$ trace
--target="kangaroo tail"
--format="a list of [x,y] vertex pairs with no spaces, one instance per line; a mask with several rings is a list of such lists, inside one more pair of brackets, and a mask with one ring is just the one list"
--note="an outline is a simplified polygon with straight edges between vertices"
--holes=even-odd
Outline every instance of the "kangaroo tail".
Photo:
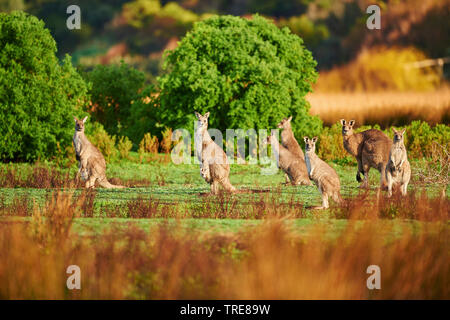
[[328,209],[322,206],[308,206],[310,207],[305,207],[306,209],[317,210],[321,210]]
[[307,177],[302,177],[302,179],[298,181],[299,182],[295,184],[298,185],[312,186],[313,184],[309,178]]
[[338,191],[333,194],[333,199],[336,203],[341,204],[343,204],[345,200],[342,197],[339,191]]
[[236,193],[237,191],[235,187],[231,185],[230,181],[228,180],[230,179],[226,179],[222,181],[222,185],[225,190],[232,193]]
[[312,184],[312,182],[308,179],[309,180],[303,179],[296,181],[292,183],[285,183],[287,184],[291,184],[295,186],[301,186],[299,185],[307,186],[311,186]]
[[127,188],[124,186],[118,185],[114,185],[109,182],[106,178],[107,177],[103,178],[105,179],[99,180],[99,184],[101,187],[108,188]]

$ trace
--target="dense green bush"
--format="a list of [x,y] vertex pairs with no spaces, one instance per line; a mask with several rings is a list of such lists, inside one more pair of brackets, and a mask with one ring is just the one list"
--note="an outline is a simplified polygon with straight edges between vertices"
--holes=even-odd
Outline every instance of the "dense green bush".
[[[338,122],[330,127],[324,127],[317,144],[317,149],[316,151],[319,157],[325,160],[329,160],[344,159],[349,155],[343,146],[342,129],[342,127]],[[302,138],[302,145],[304,149],[304,147]]]
[[160,96],[162,123],[174,129],[187,128],[193,132],[194,111],[204,112],[210,111],[210,127],[219,129],[223,131],[227,128],[262,129],[274,128],[281,119],[289,115],[293,116],[292,126],[298,136],[318,134],[322,128],[320,118],[309,115],[309,103],[303,98],[311,89],[311,83],[315,81],[317,76],[315,69],[316,64],[310,52],[304,47],[302,39],[290,32],[288,28],[279,29],[274,24],[263,18],[256,15],[249,19],[232,16],[217,16],[195,23],[193,29],[183,38],[178,47],[167,55],[164,66],[168,73],[159,78],[161,92]]
[[92,83],[92,88],[90,91],[91,99],[91,103],[87,110],[92,116],[93,120],[100,122],[108,133],[112,135],[124,135],[130,125],[129,119],[131,112],[131,107],[133,103],[141,97],[140,90],[144,87],[145,75],[140,71],[122,62],[120,65],[98,65],[91,71],[83,74],[86,80]]
[[437,143],[443,146],[448,146],[450,142],[450,126],[443,124],[438,124],[431,128],[427,122],[419,121],[413,121],[411,125],[407,126],[406,135],[406,139],[405,143],[408,151],[409,152],[408,156],[415,158],[424,157],[431,157],[433,152],[433,142]]
[[66,56],[61,65],[56,56],[56,44],[49,31],[44,27],[44,23],[35,17],[22,12],[15,11],[9,14],[0,13],[0,161],[32,161],[39,158],[44,159],[50,158],[57,153],[57,142],[63,148],[71,143],[73,132],[73,116],[86,99],[88,87],[81,77],[72,66],[70,57]]
[[121,159],[128,159],[129,157],[129,153],[132,147],[133,146],[131,141],[125,136],[121,136],[123,137],[120,137],[117,143],[117,148]]

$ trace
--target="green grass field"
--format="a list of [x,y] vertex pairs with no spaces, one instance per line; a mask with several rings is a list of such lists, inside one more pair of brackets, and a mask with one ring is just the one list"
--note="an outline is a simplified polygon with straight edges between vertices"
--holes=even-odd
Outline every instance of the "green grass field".
[[[280,169],[275,175],[263,175],[259,165],[231,165],[230,181],[240,190],[266,190],[265,192],[218,196],[209,195],[209,187],[200,176],[198,164],[183,164],[179,165],[157,161],[139,164],[135,159],[131,160],[109,163],[107,173],[110,180],[119,179],[131,186],[125,189],[109,189],[97,188],[90,204],[85,208],[84,217],[77,218],[74,224],[74,230],[81,233],[94,233],[114,225],[121,227],[131,222],[145,229],[163,222],[179,223],[202,231],[219,232],[237,231],[261,223],[261,218],[265,218],[268,211],[282,212],[285,205],[290,224],[295,229],[302,230],[319,222],[328,224],[332,233],[345,227],[346,221],[341,219],[335,219],[331,209],[322,211],[305,209],[309,206],[319,205],[322,201],[316,186],[283,186],[284,175]],[[30,215],[32,205],[44,205],[50,194],[59,188],[1,188],[0,193],[1,206],[6,207],[18,202],[27,203]],[[342,165],[330,162],[339,174],[342,188],[341,192],[344,198],[353,197],[362,192],[355,178],[356,167],[352,165]],[[439,186],[424,186],[413,178],[408,192],[425,192],[429,196],[435,196],[439,191]],[[33,166],[26,164],[2,165],[4,169],[14,167],[17,173],[24,176],[31,174]],[[372,168],[370,175],[371,195],[375,194],[379,179],[379,173]],[[151,218],[132,214],[133,210],[137,211],[144,206],[143,210],[152,211]],[[73,177],[77,169],[75,164],[69,168],[61,170]],[[63,189],[67,192],[73,191],[75,195],[80,195],[83,189]],[[3,214],[2,220],[10,220],[13,213]],[[413,167],[420,166],[422,162],[412,162]],[[24,217],[25,221],[30,217]]]
[[[355,178],[356,166],[350,162],[329,162],[339,174],[344,205],[331,204],[328,210],[311,210],[306,207],[321,204],[321,198],[316,186],[284,186],[284,174],[280,171],[273,175],[263,175],[258,165],[231,165],[231,183],[240,190],[258,190],[262,192],[210,195],[208,186],[199,175],[199,165],[175,165],[160,155],[152,161],[141,164],[135,159],[108,163],[107,176],[112,182],[127,185],[126,189],[104,189],[86,190],[73,181],[77,168],[75,164],[64,168],[52,163],[42,164],[0,164],[0,246],[3,250],[0,265],[1,296],[10,298],[87,299],[256,299],[305,299],[318,298],[343,299],[447,298],[446,274],[448,269],[449,190],[442,196],[443,184],[426,184],[415,174],[408,188],[408,196],[376,197],[380,173],[370,170],[370,191],[360,190]],[[365,268],[372,263],[383,269],[383,289],[376,293],[367,292]],[[67,265],[76,263],[83,271],[83,290],[75,292],[65,290]],[[425,161],[412,161],[413,173],[424,167]]]

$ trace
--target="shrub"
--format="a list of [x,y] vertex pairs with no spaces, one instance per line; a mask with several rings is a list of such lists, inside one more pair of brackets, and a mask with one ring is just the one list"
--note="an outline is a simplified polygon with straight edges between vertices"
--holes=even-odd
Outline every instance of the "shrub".
[[172,129],[168,128],[164,128],[166,129],[162,132],[162,139],[160,143],[161,151],[164,153],[168,153],[171,151],[172,143],[172,133],[173,133]]
[[407,148],[408,152],[408,156],[415,158],[426,157],[433,157],[433,143],[435,142],[440,145],[445,146],[449,144],[450,138],[450,127],[446,125],[442,124],[438,124],[432,128],[428,123],[421,121],[413,121],[410,126],[407,127],[405,144]]
[[150,133],[146,133],[140,143],[138,151],[141,163],[143,159],[145,154],[148,153],[157,154],[158,152],[158,145],[159,147],[158,139],[156,136],[152,136]]
[[86,80],[92,83],[92,89],[90,90],[91,98],[91,103],[87,110],[92,116],[94,120],[100,122],[108,133],[112,135],[123,135],[127,130],[130,125],[129,120],[131,112],[131,107],[134,101],[140,98],[140,90],[144,87],[145,76],[143,73],[126,64],[122,61],[120,65],[98,65],[90,72],[83,74]]
[[126,159],[129,157],[129,153],[133,145],[131,141],[125,136],[121,136],[117,144],[117,148],[119,152],[120,158],[125,159]]
[[324,127],[318,141],[317,153],[319,157],[325,160],[329,160],[342,159],[346,158],[348,155],[347,151],[343,148],[343,140],[341,132],[341,125],[337,123],[332,125],[332,127]]
[[73,130],[73,115],[86,100],[88,87],[81,77],[72,66],[69,55],[60,63],[55,54],[57,50],[56,45],[48,29],[44,28],[44,23],[35,17],[23,12],[14,11],[10,14],[0,13],[0,161],[33,161],[39,158],[46,159],[55,156],[58,150],[57,141],[61,147],[71,144]]
[[211,111],[210,127],[219,129],[223,131],[227,128],[247,128],[264,129],[271,128],[284,117],[292,115],[295,132],[298,136],[317,134],[321,131],[321,122],[319,118],[308,114],[309,104],[303,97],[311,90],[311,83],[315,81],[317,76],[315,69],[316,64],[310,52],[304,47],[302,39],[286,28],[280,29],[264,18],[254,15],[251,19],[229,16],[217,16],[195,23],[193,28],[181,41],[178,47],[167,54],[164,64],[167,73],[158,79],[161,91],[160,98],[162,123],[172,128],[189,127],[193,132],[194,110],[201,112]]

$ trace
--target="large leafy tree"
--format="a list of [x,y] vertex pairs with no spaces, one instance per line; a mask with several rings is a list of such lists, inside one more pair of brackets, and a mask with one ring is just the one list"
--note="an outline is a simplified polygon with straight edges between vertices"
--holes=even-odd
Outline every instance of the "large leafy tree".
[[71,143],[71,137],[73,133],[73,116],[79,110],[78,106],[85,102],[87,91],[87,86],[81,77],[72,66],[71,61],[68,56],[60,63],[56,56],[56,44],[49,31],[44,27],[44,23],[35,17],[19,11],[14,11],[10,14],[0,13],[0,161],[32,161],[39,158],[43,159],[52,157],[58,150],[58,142],[62,149]]
[[118,65],[97,65],[92,71],[85,74],[85,79],[93,85],[90,91],[91,103],[88,109],[94,119],[102,124],[107,132],[112,135],[124,135],[129,127],[135,125],[129,122],[132,104],[141,98],[140,90],[144,87],[145,81],[145,75],[141,71],[137,70],[123,62]]
[[309,105],[304,97],[311,89],[311,84],[318,78],[315,69],[316,63],[311,54],[304,46],[301,38],[294,34],[287,28],[280,29],[271,22],[255,14],[251,20],[232,16],[216,16],[195,24],[193,30],[184,37],[177,48],[167,54],[164,66],[168,73],[159,78],[160,86],[161,122],[173,128],[187,127],[191,129],[194,118],[194,111],[204,112],[211,111],[210,127],[223,130],[227,128],[258,129],[272,128],[284,117],[292,115],[294,132],[298,135],[318,133],[321,129],[321,121],[308,113]]

